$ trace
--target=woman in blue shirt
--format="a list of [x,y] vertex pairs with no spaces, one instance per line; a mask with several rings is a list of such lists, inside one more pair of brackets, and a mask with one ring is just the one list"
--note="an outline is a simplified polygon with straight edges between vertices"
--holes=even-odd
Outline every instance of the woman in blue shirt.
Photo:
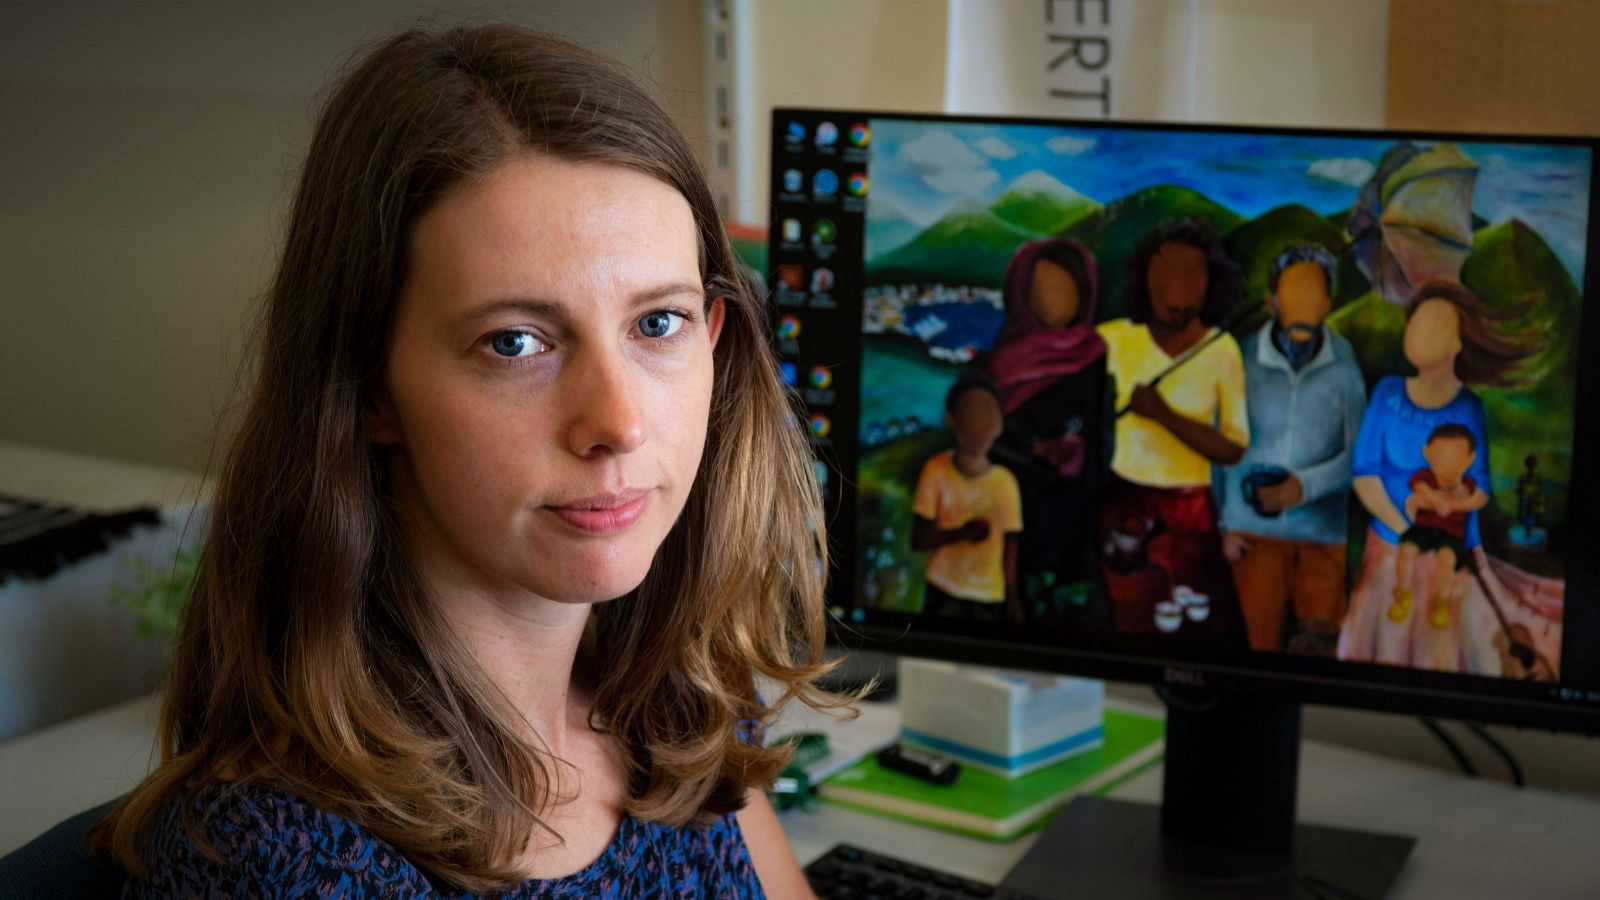
[[838,703],[818,690],[825,542],[817,483],[770,353],[763,304],[741,278],[708,186],[683,135],[624,69],[575,45],[512,26],[397,35],[360,60],[331,95],[317,126],[256,332],[257,371],[246,411],[223,464],[201,562],[181,622],[161,724],[161,764],[96,830],[98,845],[131,869],[128,896],[709,896],[810,895],[763,791],[788,755],[759,745],[758,729],[773,713],[753,692],[757,669],[812,706]]
[[[1484,405],[1471,386],[1505,386],[1518,383],[1521,365],[1534,350],[1495,329],[1507,317],[1487,306],[1465,287],[1452,280],[1436,280],[1419,287],[1409,304],[1402,348],[1416,375],[1384,377],[1376,385],[1358,433],[1353,459],[1353,489],[1372,518],[1365,542],[1362,563],[1339,644],[1339,658],[1451,670],[1461,668],[1460,595],[1445,598],[1447,615],[1419,615],[1407,605],[1394,603],[1397,588],[1408,588],[1416,597],[1427,597],[1437,553],[1424,553],[1412,568],[1411,586],[1396,585],[1395,562],[1400,539],[1412,524],[1405,512],[1412,477],[1429,466],[1423,451],[1435,429],[1448,423],[1462,426],[1473,435],[1477,453],[1467,473],[1484,492],[1490,491],[1490,445]],[[1480,545],[1477,511],[1471,511],[1463,543],[1470,554]]]

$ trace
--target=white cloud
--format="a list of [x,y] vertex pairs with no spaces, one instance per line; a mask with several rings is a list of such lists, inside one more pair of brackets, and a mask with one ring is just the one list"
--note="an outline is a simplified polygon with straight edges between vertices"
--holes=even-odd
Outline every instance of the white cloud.
[[942,193],[974,193],[989,187],[999,179],[999,173],[992,169],[985,160],[964,142],[947,131],[939,129],[930,129],[914,140],[903,145],[898,154],[899,159],[913,170],[926,185]]
[[1008,160],[1017,156],[1017,151],[1001,138],[996,136],[986,136],[974,142],[976,149],[989,158],[1003,160]]
[[959,194],[977,194],[999,181],[999,173],[989,168],[981,169],[951,169],[922,175],[923,181],[933,188],[944,193]]
[[1093,138],[1078,137],[1063,135],[1046,140],[1046,147],[1051,151],[1057,154],[1073,156],[1081,155],[1095,148],[1097,140]]
[[1372,178],[1375,171],[1374,164],[1364,159],[1352,158],[1327,158],[1317,160],[1311,163],[1307,170],[1307,175],[1354,187],[1361,187]]

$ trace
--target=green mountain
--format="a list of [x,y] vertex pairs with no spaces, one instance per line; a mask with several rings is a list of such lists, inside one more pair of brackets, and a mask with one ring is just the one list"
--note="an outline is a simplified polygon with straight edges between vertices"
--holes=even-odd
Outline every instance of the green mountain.
[[1495,476],[1494,504],[1487,513],[1508,524],[1515,511],[1514,484],[1527,454],[1538,456],[1538,470],[1546,483],[1546,521],[1554,528],[1567,522],[1566,496],[1572,469],[1572,420],[1570,414],[1575,400],[1581,294],[1570,273],[1535,230],[1516,219],[1483,228],[1474,235],[1474,250],[1463,265],[1460,280],[1489,306],[1509,316],[1500,328],[1536,351],[1519,367],[1527,383],[1520,387],[1479,389],[1487,410],[1494,454],[1491,459]]
[[1483,228],[1474,234],[1474,249],[1463,265],[1460,280],[1491,307],[1509,316],[1503,329],[1540,349],[1523,367],[1528,377],[1549,384],[1552,375],[1560,374],[1569,382],[1577,351],[1578,327],[1581,295],[1575,281],[1547,243],[1528,224],[1516,219]]
[[1378,292],[1369,289],[1366,293],[1335,310],[1326,320],[1330,328],[1350,341],[1370,389],[1383,375],[1410,373],[1411,369],[1404,359],[1402,341],[1405,324],[1405,314],[1403,309],[1382,299]]
[[1284,250],[1300,244],[1319,244],[1337,256],[1345,252],[1346,242],[1341,230],[1305,206],[1294,204],[1276,208],[1236,227],[1225,236],[1224,243],[1231,258],[1240,265],[1245,278],[1245,303],[1261,303],[1257,311],[1236,323],[1234,333],[1241,334],[1258,329],[1267,319],[1271,312],[1266,303],[1271,266]]
[[1137,245],[1153,230],[1166,222],[1186,218],[1204,219],[1221,235],[1225,235],[1242,222],[1242,217],[1192,189],[1168,185],[1158,185],[1142,189],[1107,205],[1068,228],[1065,234],[1081,241],[1092,251],[1099,262],[1100,292],[1098,319],[1105,320],[1123,316],[1123,291],[1126,280],[1126,267]]
[[869,201],[869,210],[865,232],[865,254],[868,260],[883,256],[913,240],[923,229],[910,220],[901,209],[886,198],[871,197]]
[[937,221],[904,246],[868,263],[868,278],[875,283],[893,283],[940,282],[998,288],[1006,265],[1021,244],[1038,236],[1002,219],[986,208],[971,204],[963,204]]
[[1040,235],[1055,235],[1099,209],[1100,205],[1043,171],[1035,169],[1019,176],[988,207],[997,217],[1021,229]]

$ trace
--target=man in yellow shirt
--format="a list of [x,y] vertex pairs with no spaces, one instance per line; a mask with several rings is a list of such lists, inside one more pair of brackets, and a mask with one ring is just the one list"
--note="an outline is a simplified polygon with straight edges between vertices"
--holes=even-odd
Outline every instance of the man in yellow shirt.
[[1117,632],[1242,640],[1243,630],[1229,570],[1223,556],[1211,488],[1213,465],[1234,465],[1250,444],[1244,368],[1237,340],[1218,328],[1242,291],[1240,277],[1212,230],[1202,221],[1185,220],[1161,226],[1144,240],[1134,252],[1125,304],[1128,318],[1104,322],[1098,329],[1107,346],[1107,369],[1115,385],[1117,410],[1111,484],[1100,512],[1103,570]]
[[1021,622],[1021,603],[1017,585],[1018,536],[1022,528],[1020,491],[1014,474],[988,460],[988,455],[1003,426],[999,389],[983,376],[967,375],[957,379],[946,395],[945,426],[955,437],[955,449],[932,455],[922,467],[913,503],[912,549],[929,552],[923,612],[930,615],[979,621],[1001,621],[1000,610],[1003,604],[1007,621]]

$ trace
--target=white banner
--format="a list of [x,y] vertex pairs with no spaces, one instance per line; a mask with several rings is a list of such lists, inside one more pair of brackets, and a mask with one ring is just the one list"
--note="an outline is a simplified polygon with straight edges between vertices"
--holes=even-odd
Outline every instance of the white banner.
[[1197,11],[1191,0],[993,0],[949,0],[945,108],[949,113],[1058,116],[1078,118],[1188,119],[1193,117],[1193,77]]
[[944,111],[965,114],[1363,127],[1382,126],[1388,0],[947,0],[948,28]]

